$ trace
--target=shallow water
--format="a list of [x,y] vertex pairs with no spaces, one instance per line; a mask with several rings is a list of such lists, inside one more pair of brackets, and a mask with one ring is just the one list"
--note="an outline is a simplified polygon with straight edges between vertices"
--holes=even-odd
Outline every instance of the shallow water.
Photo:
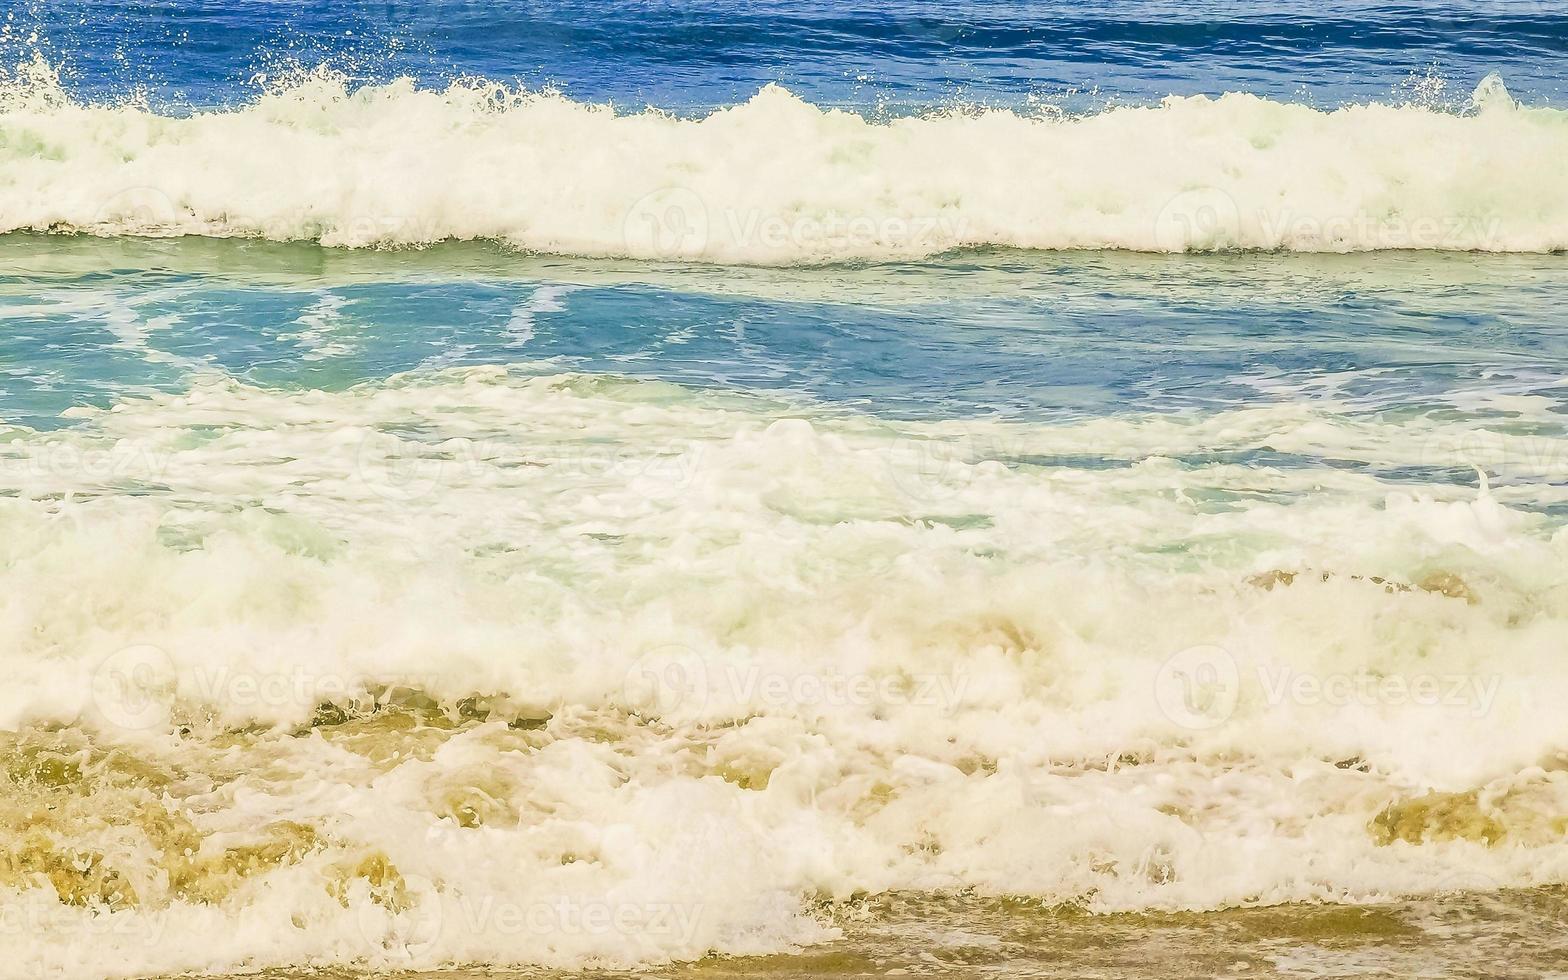
[[[841,936],[805,951],[760,957],[714,957],[694,964],[647,969],[631,973],[589,972],[572,976],[668,978],[895,976],[1206,980],[1218,977],[1346,977],[1369,978],[1557,976],[1568,956],[1561,930],[1565,899],[1558,888],[1533,891],[1465,894],[1368,906],[1288,906],[1212,913],[1090,916],[1040,907],[1029,900],[989,901],[958,897],[893,896],[855,904],[833,917]],[[482,970],[376,974],[406,980],[525,980],[557,976],[544,971]],[[270,980],[352,980],[365,974],[326,970],[263,973]]]
[[1563,11],[1542,3],[972,4],[744,5],[74,3],[12,7],[0,30],[0,898],[0,976],[712,976],[1545,976],[1566,963],[1559,935],[1568,862],[1568,332],[1568,128],[1562,108]]
[[[1166,950],[1148,975],[1186,968],[1408,970],[1451,954],[1452,940],[1397,924],[1481,902],[1483,935],[1512,936],[1568,869],[1560,715],[1568,445],[1563,409],[1562,285],[1551,256],[1127,256],[978,252],[907,266],[719,270],[518,256],[481,245],[372,256],[273,243],[9,238],[0,247],[23,256],[0,288],[11,344],[0,496],[10,683],[2,697],[13,816],[33,829],[10,843],[12,882],[37,881],[7,911],[43,934],[100,936],[129,975],[274,963],[619,965],[720,956],[690,969],[799,972],[866,966],[1079,974]],[[1378,904],[1379,936],[1328,943],[1245,933],[1352,914],[1300,903]],[[1234,921],[1209,910],[1282,903],[1297,911],[1237,913],[1238,933],[1214,950],[1179,945]],[[1507,899],[1420,900],[1455,889],[1513,889]],[[67,969],[74,945],[37,950],[36,969]],[[1022,952],[1039,923],[1066,944]],[[617,930],[571,924],[592,915],[625,917]],[[899,896],[862,921],[863,895]]]
[[610,373],[692,386],[801,396],[823,408],[907,418],[1079,419],[1128,411],[1218,410],[1247,404],[1330,403],[1365,412],[1405,405],[1474,407],[1473,400],[1553,390],[1568,356],[1558,325],[1568,313],[1560,257],[1397,253],[1369,262],[1353,256],[1222,255],[1193,257],[1095,253],[967,252],[931,261],[808,268],[724,268],[518,255],[493,246],[466,243],[406,252],[329,251],[308,245],[185,238],[169,241],[1,236],[0,315],[11,325],[9,382],[0,397],[10,418],[49,428],[70,405],[99,405],[127,392],[180,391],[203,372],[273,387],[339,390],[402,372],[529,362],[535,371]]

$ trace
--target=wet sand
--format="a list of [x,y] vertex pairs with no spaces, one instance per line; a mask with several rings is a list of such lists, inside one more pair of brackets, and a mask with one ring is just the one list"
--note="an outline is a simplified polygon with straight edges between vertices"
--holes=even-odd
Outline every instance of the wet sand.
[[1460,893],[1370,906],[1298,905],[1201,913],[1092,916],[1069,909],[1044,909],[1029,901],[899,895],[856,903],[826,915],[844,931],[841,939],[794,953],[755,957],[720,957],[635,971],[579,973],[488,967],[454,968],[435,972],[273,971],[259,975],[267,980],[359,980],[371,976],[395,980],[524,980],[574,976],[598,980],[847,977],[873,976],[1187,980],[1257,977],[1454,978],[1556,977],[1568,975],[1568,890],[1553,888],[1482,893]]

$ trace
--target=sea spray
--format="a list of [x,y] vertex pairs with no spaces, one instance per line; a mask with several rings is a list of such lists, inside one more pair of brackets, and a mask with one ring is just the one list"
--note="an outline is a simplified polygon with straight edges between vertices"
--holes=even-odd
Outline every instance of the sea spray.
[[41,61],[6,82],[0,93],[0,231],[74,231],[102,235],[242,236],[350,247],[415,246],[446,240],[491,240],[531,252],[781,265],[922,257],[958,248],[1111,249],[1163,252],[1250,249],[1327,253],[1405,249],[1542,253],[1568,247],[1568,125],[1561,109],[1517,107],[1495,75],[1478,85],[1471,111],[1452,112],[1419,105],[1363,104],[1328,111],[1241,94],[1167,98],[1155,106],[1110,108],[1087,116],[1023,115],[1007,110],[953,111],[878,121],[847,110],[814,106],[773,84],[741,104],[689,119],[657,111],[629,112],[479,81],[423,90],[407,79],[357,87],[327,71],[308,75],[238,107],[167,117],[134,105],[95,105],[68,98]]

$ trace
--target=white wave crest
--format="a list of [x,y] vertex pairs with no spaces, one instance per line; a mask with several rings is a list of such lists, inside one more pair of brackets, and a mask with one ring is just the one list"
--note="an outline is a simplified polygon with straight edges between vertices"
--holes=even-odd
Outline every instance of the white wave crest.
[[171,118],[137,105],[89,105],[65,96],[47,64],[0,77],[0,231],[79,231],[102,235],[198,235],[317,241],[328,246],[417,246],[444,240],[489,240],[544,253],[770,264],[911,258],[967,247],[1181,251],[1244,249],[1333,252],[1409,249],[1538,252],[1568,249],[1568,117],[1559,109],[1518,107],[1494,75],[1483,81],[1465,113],[1411,105],[1368,104],[1327,111],[1240,94],[1167,99],[1156,107],[1115,107],[1091,116],[1029,116],[1001,110],[953,112],[881,121],[808,103],[774,85],[741,104],[690,120],[651,110],[632,113],[477,81],[424,91],[409,80],[357,88],[324,72],[270,92],[250,105]]

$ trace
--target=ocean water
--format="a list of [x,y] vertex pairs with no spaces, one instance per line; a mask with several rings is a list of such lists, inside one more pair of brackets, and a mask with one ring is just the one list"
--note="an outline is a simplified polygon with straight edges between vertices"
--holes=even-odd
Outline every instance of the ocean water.
[[1568,968],[1561,928],[1568,842],[1568,6],[1544,2],[872,2],[62,2],[0,9],[0,865],[0,976],[821,976],[1540,976]]

